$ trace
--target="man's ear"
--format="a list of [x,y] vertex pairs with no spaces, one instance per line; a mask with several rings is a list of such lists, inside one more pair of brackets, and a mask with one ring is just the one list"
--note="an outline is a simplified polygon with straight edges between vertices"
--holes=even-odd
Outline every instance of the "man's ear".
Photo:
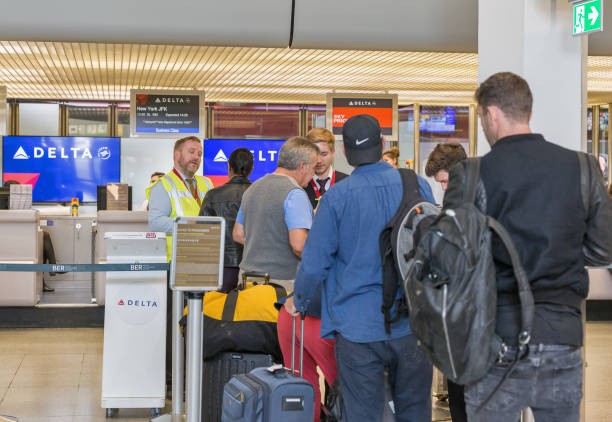
[[382,135],[381,134],[381,139],[382,149],[383,153],[386,149],[386,140],[384,136]]

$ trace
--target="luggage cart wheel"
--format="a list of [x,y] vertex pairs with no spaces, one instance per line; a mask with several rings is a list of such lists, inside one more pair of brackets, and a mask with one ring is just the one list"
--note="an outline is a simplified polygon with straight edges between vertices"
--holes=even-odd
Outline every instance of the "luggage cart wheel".
[[152,408],[151,411],[151,417],[154,418],[160,416],[161,412],[161,409],[159,408]]
[[106,418],[112,418],[116,415],[117,411],[117,409],[113,408],[106,408]]

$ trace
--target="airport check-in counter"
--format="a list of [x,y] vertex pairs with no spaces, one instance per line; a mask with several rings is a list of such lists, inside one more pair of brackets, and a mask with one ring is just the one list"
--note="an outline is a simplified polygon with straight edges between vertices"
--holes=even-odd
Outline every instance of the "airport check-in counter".
[[[54,250],[57,264],[90,264],[93,262],[92,247],[92,232],[96,216],[92,215],[70,216],[72,215],[47,215],[43,214],[41,217],[41,224],[42,230],[50,235]],[[68,272],[64,274],[56,274],[53,278],[53,282],[63,282],[62,285],[67,288],[83,289],[84,290],[91,289],[92,283],[92,273],[88,272]]]
[[[0,262],[7,263],[40,264],[43,258],[43,234],[40,228],[40,218],[37,210],[0,210]],[[0,272],[0,306],[34,306],[39,302],[42,292],[42,273],[28,272]]]
[[[148,212],[144,211],[98,211],[97,218],[97,223],[94,248],[95,248],[95,263],[102,264],[107,262],[107,253],[106,244],[104,240],[105,233],[110,232],[149,232],[148,219]],[[106,277],[106,272],[96,272],[94,276],[94,288],[96,303],[99,305],[105,305]]]

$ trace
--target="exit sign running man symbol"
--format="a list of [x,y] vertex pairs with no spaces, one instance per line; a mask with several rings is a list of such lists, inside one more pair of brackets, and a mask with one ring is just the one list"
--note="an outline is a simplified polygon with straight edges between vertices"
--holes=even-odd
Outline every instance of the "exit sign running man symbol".
[[581,35],[587,33],[598,31],[602,31],[603,5],[603,0],[591,0],[586,2],[578,3],[573,5],[573,26],[573,35]]

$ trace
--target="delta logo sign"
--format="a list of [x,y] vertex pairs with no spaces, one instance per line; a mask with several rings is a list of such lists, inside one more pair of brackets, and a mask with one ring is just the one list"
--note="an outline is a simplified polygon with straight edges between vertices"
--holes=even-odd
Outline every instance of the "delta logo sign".
[[61,137],[7,136],[3,138],[3,181],[14,180],[22,184],[31,184],[33,189],[33,201],[65,201],[77,196],[81,201],[96,201],[96,185],[104,185],[109,182],[119,182],[120,161],[120,138]]
[[149,285],[141,285],[138,283],[133,285],[127,285],[121,288],[114,297],[113,304],[113,308],[114,314],[124,322],[131,325],[142,325],[150,322],[162,314],[160,310],[163,306],[165,317],[165,302],[160,302],[158,291],[153,287]]
[[253,171],[249,177],[252,182],[262,177],[266,174],[274,172],[277,166],[278,154],[285,140],[263,140],[247,139],[243,140],[225,139],[204,139],[203,171],[205,176],[211,179],[214,185],[218,186],[227,182],[228,162],[230,156],[233,151],[238,148],[246,148],[252,152],[254,159]]
[[157,301],[153,300],[137,299],[128,299],[124,300],[123,298],[120,298],[118,302],[118,306],[128,306],[144,308],[151,307],[158,307],[158,305]]

